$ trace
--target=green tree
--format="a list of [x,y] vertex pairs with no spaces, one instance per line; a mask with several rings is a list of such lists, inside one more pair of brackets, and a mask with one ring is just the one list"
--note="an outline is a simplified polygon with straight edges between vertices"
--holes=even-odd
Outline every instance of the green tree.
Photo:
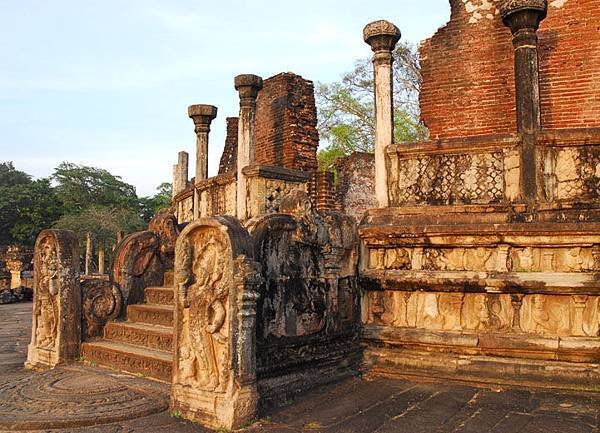
[[[375,128],[374,123],[374,85],[372,64],[370,59],[361,59],[356,62],[353,70],[345,74],[340,81],[327,84],[321,83],[316,88],[316,98],[318,113],[318,129],[321,137],[328,145],[318,153],[319,165],[321,169],[331,169],[332,165],[339,156],[347,155],[355,151],[372,152],[373,148]],[[421,77],[418,55],[414,46],[404,43],[399,43],[394,52],[393,80],[394,86],[393,100],[394,104],[394,137],[396,142],[406,142],[426,139],[428,135],[427,130],[420,120],[418,97],[420,91]]]
[[172,183],[164,182],[158,186],[156,195],[140,198],[141,216],[144,221],[148,221],[162,209],[171,207],[172,187]]
[[63,213],[62,203],[52,187],[49,179],[44,178],[36,180],[32,180],[31,176],[21,171],[15,169],[12,162],[1,162],[0,167],[0,244],[20,243],[27,245],[33,245],[38,234],[42,230],[50,227]]
[[120,208],[111,208],[106,206],[92,205],[76,214],[65,214],[54,224],[54,228],[70,230],[76,234],[82,247],[85,245],[87,232],[91,233],[93,238],[96,249],[102,248],[109,252],[116,241],[116,233],[119,231],[130,233],[142,230],[146,227],[146,223],[142,219],[138,212],[134,209]]
[[122,180],[120,176],[116,176],[104,169],[79,165],[67,162],[63,162],[56,168],[52,177],[56,184],[56,193],[64,205],[67,214],[76,214],[92,206],[96,206],[112,208],[139,209],[139,201],[134,187]]

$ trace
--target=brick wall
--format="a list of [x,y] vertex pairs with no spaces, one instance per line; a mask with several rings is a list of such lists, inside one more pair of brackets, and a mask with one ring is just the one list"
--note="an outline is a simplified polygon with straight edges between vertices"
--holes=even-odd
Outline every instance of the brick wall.
[[[448,24],[437,31],[433,37],[423,42],[420,49],[423,83],[420,97],[422,116],[432,139],[512,132],[516,131],[514,83],[514,57],[510,30],[503,25],[497,7],[501,0],[450,0],[451,18]],[[543,22],[540,31],[540,71],[543,127],[547,129],[589,126],[600,126],[600,0],[555,0],[549,2],[548,18]]]
[[308,171],[316,171],[317,166],[316,153],[318,142],[317,122],[313,83],[293,73],[281,73],[264,81],[263,89],[259,93],[257,100],[255,131],[255,160],[257,164],[281,166],[287,168]]
[[318,211],[339,210],[336,202],[335,177],[333,172],[321,171],[317,171],[313,176],[311,180],[309,191],[311,197],[311,201],[315,204]]
[[224,148],[220,161],[219,170],[218,174],[222,174],[237,171],[237,154],[238,132],[238,117],[228,117],[226,120],[226,136]]
[[574,127],[600,127],[600,0],[557,0],[549,2],[549,15],[543,22],[539,33],[540,47],[540,71],[542,111],[542,123],[545,129],[556,129]]

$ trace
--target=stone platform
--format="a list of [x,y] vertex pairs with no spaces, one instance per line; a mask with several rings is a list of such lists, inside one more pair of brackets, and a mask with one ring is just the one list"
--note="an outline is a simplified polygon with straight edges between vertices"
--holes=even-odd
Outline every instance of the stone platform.
[[[243,431],[247,433],[297,433],[301,432],[344,433],[398,433],[493,432],[600,433],[600,393],[558,393],[546,391],[468,386],[459,384],[428,383],[366,376],[362,379],[350,379],[338,384],[320,388],[288,402],[280,402],[286,406],[263,415],[262,419]],[[0,433],[14,432],[77,433],[155,433],[168,431],[175,433],[207,433],[207,430],[170,416],[167,407],[167,385],[136,376],[120,373],[78,363],[43,372],[26,371],[21,368],[30,336],[31,304],[0,305]]]

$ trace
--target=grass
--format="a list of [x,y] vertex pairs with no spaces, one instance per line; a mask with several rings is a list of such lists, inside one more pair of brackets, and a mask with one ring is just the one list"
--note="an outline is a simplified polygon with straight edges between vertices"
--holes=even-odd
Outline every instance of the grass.
[[318,422],[310,422],[306,424],[305,424],[304,428],[307,429],[314,430],[322,428],[322,425]]
[[182,419],[183,417],[182,413],[178,410],[174,410],[170,412],[171,417],[178,419]]

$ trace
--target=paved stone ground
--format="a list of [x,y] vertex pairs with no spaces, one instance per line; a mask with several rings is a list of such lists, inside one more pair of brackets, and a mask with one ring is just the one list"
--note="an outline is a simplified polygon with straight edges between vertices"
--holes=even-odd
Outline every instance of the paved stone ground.
[[[560,393],[536,390],[500,389],[481,388],[452,384],[423,383],[378,377],[369,377],[365,379],[351,379],[339,384],[321,388],[298,398],[290,405],[273,411],[243,432],[250,433],[486,433],[600,433],[600,394]],[[171,417],[168,413],[168,386],[135,376],[82,365],[77,363],[45,372],[26,371],[21,368],[26,356],[26,346],[30,338],[31,303],[0,306],[0,432],[91,433],[209,433],[205,429]]]

